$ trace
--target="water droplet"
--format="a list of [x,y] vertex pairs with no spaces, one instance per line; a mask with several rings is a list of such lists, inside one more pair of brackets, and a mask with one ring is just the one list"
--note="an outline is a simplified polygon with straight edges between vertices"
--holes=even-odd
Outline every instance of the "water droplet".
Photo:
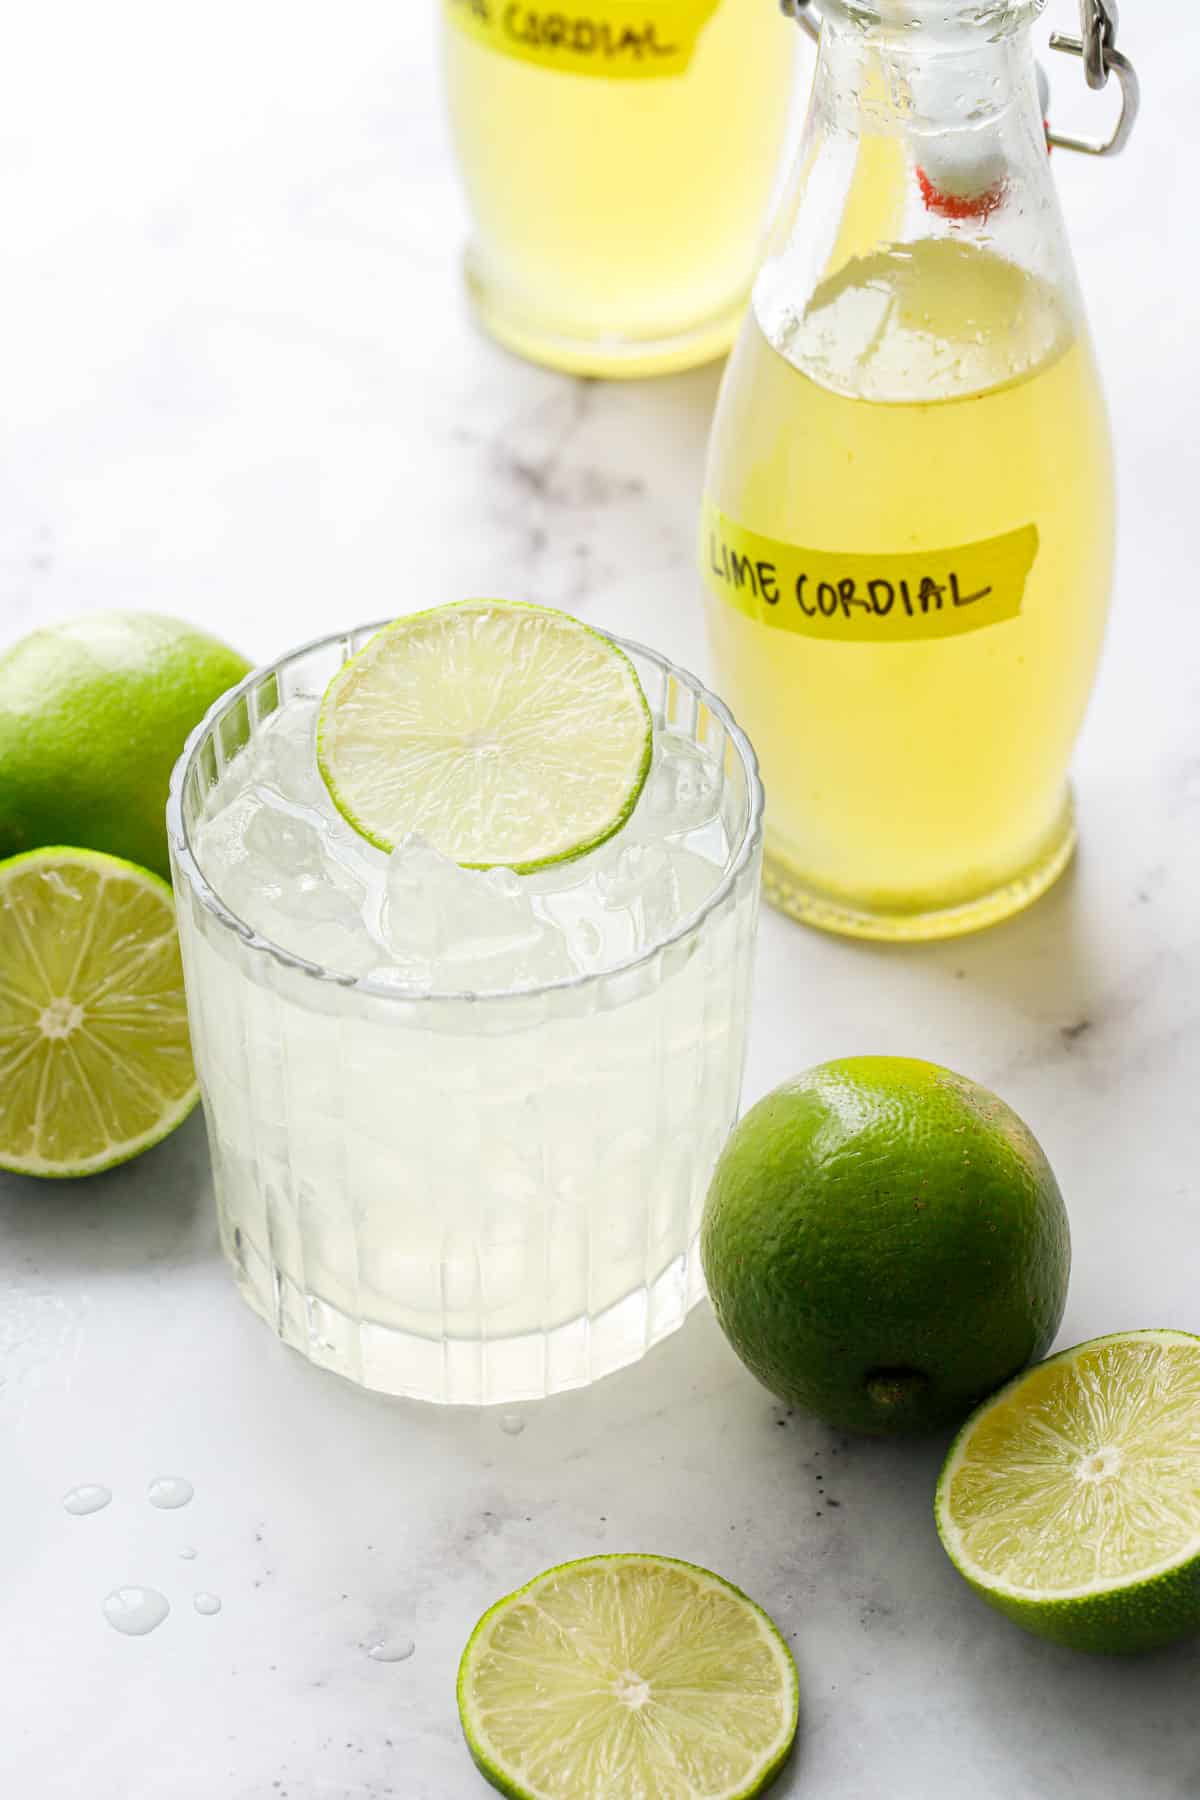
[[85,1483],[71,1489],[63,1496],[63,1506],[68,1513],[77,1516],[84,1516],[100,1511],[109,1505],[112,1499],[111,1490],[99,1484]]
[[148,1497],[152,1505],[161,1509],[176,1509],[185,1506],[192,1500],[194,1493],[193,1485],[182,1477],[158,1477],[149,1484]]
[[206,1592],[195,1594],[193,1603],[195,1611],[199,1614],[206,1616],[213,1616],[219,1613],[222,1607],[222,1600],[214,1594]]
[[190,1561],[195,1559],[197,1555],[196,1549],[191,1546],[182,1546],[178,1553],[181,1559]]
[[102,1609],[105,1617],[113,1628],[126,1635],[144,1635],[156,1629],[168,1615],[170,1609],[166,1598],[157,1590],[133,1586],[114,1589],[104,1600]]
[[408,1638],[396,1638],[381,1641],[371,1646],[366,1654],[373,1660],[383,1663],[396,1663],[406,1661],[415,1653],[415,1642]]
[[508,1436],[520,1436],[525,1429],[526,1420],[519,1413],[506,1413],[501,1415],[500,1422],[500,1430]]

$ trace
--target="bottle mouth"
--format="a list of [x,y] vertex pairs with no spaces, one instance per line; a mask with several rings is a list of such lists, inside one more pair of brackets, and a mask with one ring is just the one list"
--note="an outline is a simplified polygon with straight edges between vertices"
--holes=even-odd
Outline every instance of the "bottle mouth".
[[1030,24],[1042,11],[1047,0],[806,0],[815,21],[828,19],[845,26],[923,48],[935,43],[984,43],[1000,39]]

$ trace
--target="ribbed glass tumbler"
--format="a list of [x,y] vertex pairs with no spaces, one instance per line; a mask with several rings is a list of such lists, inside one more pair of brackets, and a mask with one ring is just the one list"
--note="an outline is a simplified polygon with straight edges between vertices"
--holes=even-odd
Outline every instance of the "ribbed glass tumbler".
[[718,767],[728,857],[706,904],[651,948],[611,970],[516,992],[404,994],[370,976],[354,980],[293,956],[250,930],[219,898],[195,856],[195,829],[230,763],[290,697],[317,694],[376,626],[314,644],[253,675],[216,705],[191,738],[173,778],[168,820],[191,1028],[210,1141],[222,1245],[244,1296],[282,1338],[313,1361],[371,1389],[444,1403],[512,1403],[583,1385],[634,1361],[680,1325],[703,1290],[696,1243],[706,1185],[739,1103],[760,880],[762,793],[752,749],[727,712],[696,680],[640,646],[628,645],[656,719],[700,744]]

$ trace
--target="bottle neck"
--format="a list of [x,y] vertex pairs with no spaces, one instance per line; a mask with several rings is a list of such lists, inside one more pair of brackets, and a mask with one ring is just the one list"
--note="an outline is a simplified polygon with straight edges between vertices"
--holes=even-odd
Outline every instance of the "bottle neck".
[[[813,90],[812,115],[828,130],[909,140],[918,159],[930,147],[934,159],[944,164],[957,150],[972,161],[971,142],[991,161],[1003,150],[1011,173],[1023,169],[1041,179],[1045,174],[1045,141],[1031,40],[1032,9],[1005,9],[1005,29],[991,32],[948,18],[944,0],[933,21],[905,30],[892,12],[886,20],[835,6],[825,14]],[[906,17],[913,12],[913,0],[907,0]]]
[[923,56],[942,49],[960,48],[986,40],[993,44],[1029,27],[1044,9],[1045,0],[814,0],[814,11],[819,13],[822,27],[845,30],[876,41],[887,40],[899,48],[907,47]]
[[925,0],[897,0],[887,15],[852,13],[838,0],[838,10],[824,13],[817,69],[797,167],[775,225],[754,293],[754,312],[769,344],[829,386],[881,398],[944,397],[994,384],[1045,356],[1073,334],[1080,316],[1077,290],[1051,174],[1030,37],[1030,12],[1007,10],[1005,30],[989,32],[956,23],[944,0],[934,23],[897,28],[901,6],[912,12]]

